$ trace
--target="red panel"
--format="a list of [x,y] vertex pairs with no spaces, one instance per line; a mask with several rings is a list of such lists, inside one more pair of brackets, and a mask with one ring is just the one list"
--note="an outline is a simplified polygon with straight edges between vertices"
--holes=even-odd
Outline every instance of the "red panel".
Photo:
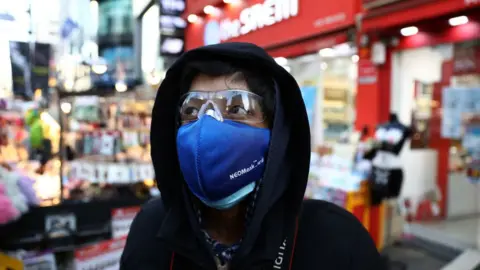
[[380,234],[382,233],[382,228],[380,227],[384,224],[380,221],[384,218],[382,215],[381,210],[381,206],[371,206],[370,211],[370,225],[369,232],[374,242],[376,243],[377,247],[379,246],[379,242],[380,242],[382,238]]
[[270,50],[267,52],[273,57],[288,57],[286,58],[309,54],[317,52],[322,49],[330,47],[344,43],[348,41],[347,33],[343,32],[338,34],[328,35],[325,37],[321,37],[301,42],[295,43],[291,45],[287,46],[283,46],[279,48]]
[[[321,6],[318,0],[299,0],[299,10],[297,15],[273,25],[264,27],[239,37],[228,40],[229,41],[251,42],[263,47],[267,48],[297,40],[353,26],[355,22],[355,16],[357,4],[356,0],[321,1]],[[214,17],[210,16],[203,19],[195,24],[189,25],[186,36],[186,45],[187,49],[192,49],[204,45],[204,35],[205,25],[209,22],[219,22],[223,19],[227,18],[233,20],[238,18],[241,10],[258,3],[263,3],[263,0],[244,0],[241,4],[233,5],[225,5],[220,14]]]
[[450,85],[451,76],[453,75],[453,61],[447,61],[442,64],[442,82],[434,84],[433,100],[440,106],[435,107],[432,112],[432,118],[430,123],[431,127],[431,134],[429,143],[429,147],[436,150],[438,154],[437,181],[437,185],[441,192],[440,209],[440,217],[445,217],[446,213],[447,202],[449,200],[447,191],[448,187],[449,161],[449,152],[451,144],[449,139],[446,139],[441,136],[440,130],[442,115],[442,89],[445,87]]
[[476,6],[480,6],[480,1],[473,0],[437,0],[415,6],[410,8],[399,10],[392,10],[393,12],[386,13],[379,16],[369,17],[369,13],[366,11],[366,17],[362,23],[362,31],[367,32],[373,31],[377,29],[383,29],[402,25],[428,19],[446,15],[462,11]]
[[366,206],[364,205],[358,205],[360,206],[356,206],[352,209],[352,213],[363,225],[365,222],[364,218],[365,210]]
[[[355,126],[356,130],[361,130],[364,126],[368,126],[370,135],[373,135],[376,127],[379,124],[387,121],[390,113],[390,89],[391,67],[391,56],[392,54],[390,49],[388,49],[386,54],[387,56],[386,63],[380,66],[377,66],[377,83],[367,83],[363,84],[359,83],[357,87],[356,106],[356,119]],[[362,48],[359,55],[360,57],[360,62],[368,61],[370,57],[370,53],[364,53]],[[359,64],[359,68],[363,67]]]
[[464,41],[469,40],[480,39],[480,23],[477,21],[471,21],[464,25],[453,27],[448,27],[442,31],[437,33],[427,32],[421,32],[415,35],[409,37],[405,37],[400,40],[399,46],[394,49],[401,50],[422,47],[429,46],[433,46],[446,43],[455,43]]

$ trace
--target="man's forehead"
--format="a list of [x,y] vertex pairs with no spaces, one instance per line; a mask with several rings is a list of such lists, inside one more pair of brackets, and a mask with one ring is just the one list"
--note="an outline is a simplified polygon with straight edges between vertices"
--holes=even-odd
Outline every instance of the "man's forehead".
[[190,87],[190,91],[194,90],[195,91],[219,91],[231,89],[241,89],[248,90],[247,84],[242,75],[241,77],[235,74],[231,75],[217,76],[211,76],[203,74],[200,74],[194,78]]

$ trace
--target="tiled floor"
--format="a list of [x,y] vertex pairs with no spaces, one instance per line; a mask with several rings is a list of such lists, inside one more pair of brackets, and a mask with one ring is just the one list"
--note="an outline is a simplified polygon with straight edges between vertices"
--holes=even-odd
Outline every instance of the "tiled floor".
[[446,266],[441,270],[457,270],[461,269],[470,270],[479,270],[480,268],[480,251],[476,250],[467,250]]
[[435,240],[445,244],[454,243],[455,247],[462,249],[467,249],[471,248],[476,249],[480,249],[480,216],[472,217],[462,219],[437,222],[428,222],[412,225],[415,227],[422,227],[420,234],[415,234],[429,239],[427,240]]
[[[389,270],[438,270],[445,266],[449,262],[434,257],[430,255],[426,252],[418,248],[404,247],[387,247],[383,253],[388,256],[390,262],[389,266]],[[402,267],[405,266],[406,268]]]

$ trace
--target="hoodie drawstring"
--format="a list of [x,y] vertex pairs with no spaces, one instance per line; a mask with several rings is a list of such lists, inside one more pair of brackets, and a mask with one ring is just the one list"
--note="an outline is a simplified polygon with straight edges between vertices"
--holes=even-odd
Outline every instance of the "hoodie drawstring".
[[[294,255],[296,244],[297,237],[298,231],[298,219],[297,217],[296,223],[294,236],[293,241],[292,250],[290,258],[289,267],[288,269],[291,270],[293,269],[293,263]],[[170,268],[168,269],[173,270],[174,268],[175,252],[172,252],[172,254],[170,262]]]

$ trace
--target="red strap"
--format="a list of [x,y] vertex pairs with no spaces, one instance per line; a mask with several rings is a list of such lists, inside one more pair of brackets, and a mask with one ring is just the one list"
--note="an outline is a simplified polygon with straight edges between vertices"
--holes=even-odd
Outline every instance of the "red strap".
[[170,265],[170,270],[173,270],[175,256],[175,252],[172,252],[171,260]]
[[294,255],[296,244],[298,229],[298,217],[296,220],[295,232],[293,241],[292,250],[290,261],[289,270],[292,270],[293,264]]

